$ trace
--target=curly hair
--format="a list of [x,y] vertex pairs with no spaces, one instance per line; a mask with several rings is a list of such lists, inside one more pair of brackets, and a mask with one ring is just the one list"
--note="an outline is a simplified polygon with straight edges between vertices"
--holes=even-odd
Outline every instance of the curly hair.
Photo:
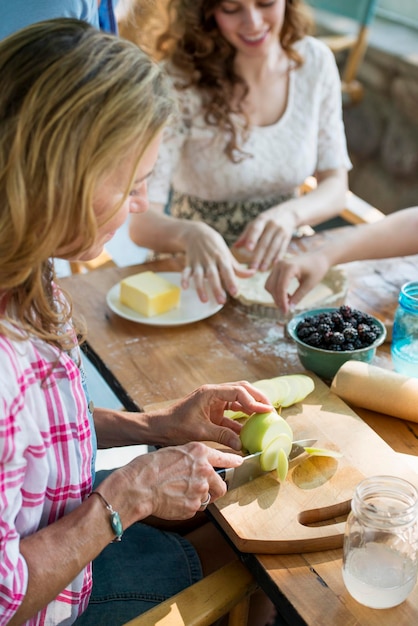
[[75,344],[73,332],[63,333],[63,326],[69,322],[71,307],[57,304],[53,292],[54,271],[50,260],[60,248],[67,251],[63,258],[73,258],[91,247],[97,235],[98,224],[93,207],[93,198],[99,182],[114,169],[114,165],[133,147],[138,155],[135,169],[145,149],[164,125],[174,107],[168,82],[158,64],[132,43],[101,32],[81,21],[70,19],[57,19],[34,24],[0,41],[0,332],[18,339],[33,335],[67,350]]
[[[175,69],[180,71],[185,80],[180,84],[176,82],[176,88],[184,90],[194,86],[201,93],[205,120],[207,124],[216,126],[222,130],[227,138],[225,153],[234,162],[240,160],[244,154],[239,147],[239,131],[234,124],[231,114],[240,114],[244,120],[244,133],[248,128],[249,123],[243,108],[243,101],[248,92],[248,87],[245,81],[234,69],[235,49],[220,33],[213,13],[222,0],[168,0],[167,7],[169,27],[157,38],[155,52],[157,58],[166,60]],[[297,68],[302,64],[303,60],[294,47],[295,42],[303,38],[311,29],[311,19],[302,0],[286,0],[284,22],[280,35],[281,46]],[[238,102],[232,110],[233,95],[238,91],[239,95]]]

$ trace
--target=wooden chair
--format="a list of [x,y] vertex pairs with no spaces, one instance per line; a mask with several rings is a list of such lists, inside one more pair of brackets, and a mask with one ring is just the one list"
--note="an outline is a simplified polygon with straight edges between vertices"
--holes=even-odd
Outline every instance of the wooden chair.
[[[307,0],[307,4],[330,18],[330,30],[338,30],[339,34],[334,34],[326,36],[319,36],[330,48],[336,54],[347,51],[347,57],[341,72],[343,100],[346,103],[357,103],[363,98],[363,87],[357,79],[358,71],[366,50],[370,24],[374,16],[377,0]],[[349,32],[347,33],[347,21]]]
[[209,626],[225,615],[229,614],[228,626],[246,626],[248,615],[249,598],[258,587],[253,577],[243,564],[238,560],[226,565],[215,572],[151,609],[142,615],[128,622],[123,626]]

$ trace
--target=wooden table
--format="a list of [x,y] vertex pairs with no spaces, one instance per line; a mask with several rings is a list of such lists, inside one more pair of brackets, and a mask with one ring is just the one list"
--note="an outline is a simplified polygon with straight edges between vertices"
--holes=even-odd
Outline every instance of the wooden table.
[[[144,325],[128,321],[112,313],[106,304],[106,295],[109,289],[127,275],[146,269],[157,271],[179,271],[182,259],[168,259],[143,266],[104,269],[63,279],[59,281],[73,298],[75,315],[82,314],[88,326],[87,353],[127,410],[140,410],[144,406],[180,397],[203,383],[245,379],[249,381],[303,371],[293,345],[284,335],[284,326],[273,320],[251,317],[242,306],[231,300],[213,317],[185,326],[167,328]],[[298,624],[344,626],[357,624],[386,626],[408,626],[418,622],[418,584],[406,602],[396,608],[380,611],[368,609],[354,601],[345,590],[341,573],[341,550],[288,555],[242,555],[243,560],[275,603],[286,621],[293,626]],[[347,303],[377,316],[385,322],[391,323],[401,285],[417,277],[418,261],[417,257],[346,264],[350,285]],[[358,414],[396,451],[413,459],[418,456],[418,424],[358,409]],[[339,236],[337,230],[326,232],[295,242],[294,246],[302,249],[315,247],[328,238]],[[378,352],[375,362],[379,366],[392,368],[389,347],[386,343]]]

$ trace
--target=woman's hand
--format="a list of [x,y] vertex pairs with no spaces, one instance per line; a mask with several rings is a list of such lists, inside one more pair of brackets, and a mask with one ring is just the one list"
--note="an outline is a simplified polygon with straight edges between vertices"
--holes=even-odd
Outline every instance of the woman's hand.
[[246,381],[240,382],[219,384],[215,385],[209,384],[200,387],[174,404],[149,416],[150,428],[155,437],[155,441],[164,445],[171,445],[182,444],[192,441],[212,441],[237,450],[241,450],[241,443],[239,433],[242,427],[237,421],[223,416],[226,409],[241,411],[249,415],[255,412],[265,412],[274,410],[268,399],[263,393]]
[[297,227],[296,219],[292,211],[283,204],[264,211],[258,217],[248,224],[241,235],[234,244],[234,248],[244,248],[253,254],[249,265],[251,269],[264,271],[269,269],[274,263],[284,256],[287,250],[292,237]]
[[192,517],[209,503],[208,496],[212,502],[226,493],[226,484],[214,470],[213,467],[236,467],[242,463],[242,456],[232,453],[222,452],[197,441],[181,446],[169,447],[137,457],[121,470],[129,476],[129,480],[125,481],[127,490],[126,497],[133,503],[137,502],[137,520],[151,515],[166,520],[180,520]]
[[[286,313],[300,301],[316,284],[320,282],[330,268],[330,263],[325,255],[319,251],[312,253],[293,257],[289,259],[279,261],[274,265],[265,285],[266,290],[271,294],[279,308]],[[295,277],[300,284],[292,296],[288,294],[289,285]]]
[[251,276],[255,271],[243,267],[233,256],[222,236],[212,228],[204,223],[189,222],[184,224],[184,232],[182,239],[185,251],[185,258],[186,266],[182,274],[182,288],[187,289],[193,279],[199,297],[202,302],[208,301],[208,295],[211,290],[218,304],[225,304],[228,293],[234,297],[237,293],[238,289],[235,278],[236,276],[245,277]]

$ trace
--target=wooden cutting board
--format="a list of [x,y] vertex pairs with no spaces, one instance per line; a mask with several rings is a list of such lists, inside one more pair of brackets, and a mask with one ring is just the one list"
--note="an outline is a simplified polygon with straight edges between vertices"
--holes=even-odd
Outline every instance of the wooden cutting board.
[[[280,554],[310,552],[342,547],[345,522],[356,485],[366,477],[376,475],[391,475],[406,478],[418,488],[418,474],[353,411],[324,384],[321,379],[312,374],[316,389],[303,402],[283,410],[281,414],[292,427],[295,439],[317,438],[317,447],[329,448],[342,453],[340,458],[301,456],[291,462],[286,480],[280,483],[274,470],[230,492],[209,506],[207,511],[218,523],[241,552]],[[153,405],[146,409],[155,408],[160,405]]]
[[291,463],[286,480],[280,484],[275,472],[264,475],[228,493],[209,507],[210,513],[224,530],[240,551],[255,553],[298,553],[342,547],[345,522],[356,485],[365,477],[382,474],[402,477],[410,481],[418,488],[418,475],[364,422],[316,376],[312,375],[316,389],[302,403],[283,410],[282,415],[292,427],[295,439],[318,438],[316,446],[334,449],[342,453],[342,458],[300,456]]

